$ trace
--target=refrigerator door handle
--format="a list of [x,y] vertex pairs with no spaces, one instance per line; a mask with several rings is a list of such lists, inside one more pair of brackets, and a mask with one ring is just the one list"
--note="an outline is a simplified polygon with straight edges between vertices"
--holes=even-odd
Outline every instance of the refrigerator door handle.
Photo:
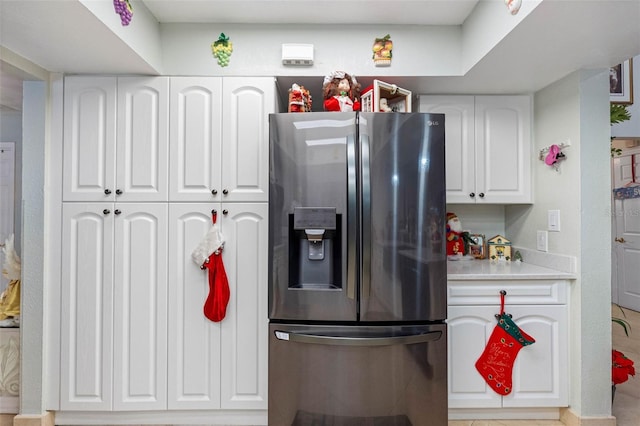
[[392,336],[368,337],[355,337],[333,336],[321,335],[306,333],[300,333],[277,330],[274,331],[275,337],[279,340],[300,343],[317,344],[339,346],[379,346],[404,345],[430,342],[439,340],[442,336],[442,331],[434,331],[412,335]]
[[356,239],[357,223],[356,219],[357,203],[356,172],[357,171],[355,137],[350,135],[347,139],[347,183],[348,187],[347,202],[347,272],[346,293],[348,298],[352,299],[356,298],[355,290],[356,286]]
[[371,235],[371,195],[370,172],[370,148],[369,137],[365,132],[361,132],[360,140],[361,146],[361,188],[362,194],[361,196],[362,222],[360,230],[361,234],[361,272],[360,270],[362,298],[369,298],[371,277],[371,246],[372,242]]

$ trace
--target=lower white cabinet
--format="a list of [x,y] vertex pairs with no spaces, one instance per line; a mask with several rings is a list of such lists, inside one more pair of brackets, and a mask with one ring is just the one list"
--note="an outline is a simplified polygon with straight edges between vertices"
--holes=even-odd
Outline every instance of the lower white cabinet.
[[[562,407],[568,405],[568,328],[567,281],[527,280],[523,281],[449,281],[448,332],[448,376],[449,408],[479,408]],[[505,311],[510,314],[517,325],[535,339],[535,343],[520,349],[513,367],[513,390],[510,395],[502,397],[490,388],[475,368],[475,363],[482,353],[497,322],[495,316],[500,310],[500,290],[507,291]]]
[[[267,300],[267,271],[268,203],[226,203],[186,204],[170,205],[170,230],[169,299],[169,341],[174,343],[169,347],[169,409],[267,409],[267,335],[268,331]],[[212,210],[217,210],[217,222],[225,238],[223,261],[231,292],[225,318],[219,322],[213,322],[204,317],[203,306],[209,292],[208,271],[200,269],[191,258],[191,253],[212,225]]]
[[[267,409],[267,271],[268,203],[64,203],[63,211],[60,411],[71,411],[262,410]],[[211,209],[217,210],[218,221],[226,240],[223,252],[223,259],[231,294],[225,317],[221,322],[213,322],[204,317],[203,306],[209,292],[208,271],[200,269],[191,258],[191,253],[212,225]]]
[[60,406],[62,410],[150,410],[164,408],[166,404],[167,334],[167,242],[168,216],[167,203],[63,203],[63,214],[61,328],[61,397]]

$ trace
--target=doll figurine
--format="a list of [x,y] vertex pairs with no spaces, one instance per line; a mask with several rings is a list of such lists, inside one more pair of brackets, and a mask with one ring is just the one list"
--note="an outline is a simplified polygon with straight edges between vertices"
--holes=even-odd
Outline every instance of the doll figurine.
[[360,100],[360,86],[354,77],[342,71],[334,71],[325,77],[323,85],[324,105],[324,110],[329,111],[347,112],[354,111],[360,111],[361,107]]

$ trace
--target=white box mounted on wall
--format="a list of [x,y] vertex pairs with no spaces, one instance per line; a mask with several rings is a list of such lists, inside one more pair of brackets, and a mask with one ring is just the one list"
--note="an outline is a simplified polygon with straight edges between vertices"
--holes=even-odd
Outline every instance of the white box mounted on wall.
[[314,52],[314,48],[313,44],[282,44],[282,63],[285,65],[299,65],[306,66],[313,65]]

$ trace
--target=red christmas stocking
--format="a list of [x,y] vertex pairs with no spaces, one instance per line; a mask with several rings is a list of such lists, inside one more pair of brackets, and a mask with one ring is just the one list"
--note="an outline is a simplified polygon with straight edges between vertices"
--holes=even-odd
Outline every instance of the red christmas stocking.
[[502,295],[502,307],[498,322],[491,335],[484,351],[475,364],[476,368],[492,389],[499,394],[504,395],[508,395],[512,390],[512,375],[513,365],[518,353],[522,347],[533,344],[535,340],[518,327],[508,315],[504,313],[504,295]]
[[226,309],[230,296],[230,291],[227,277],[222,260],[222,250],[220,249],[210,255],[209,260],[204,266],[209,270],[208,274],[209,280],[209,294],[206,300],[203,308],[205,317],[212,321],[217,322],[221,321],[226,316]]

